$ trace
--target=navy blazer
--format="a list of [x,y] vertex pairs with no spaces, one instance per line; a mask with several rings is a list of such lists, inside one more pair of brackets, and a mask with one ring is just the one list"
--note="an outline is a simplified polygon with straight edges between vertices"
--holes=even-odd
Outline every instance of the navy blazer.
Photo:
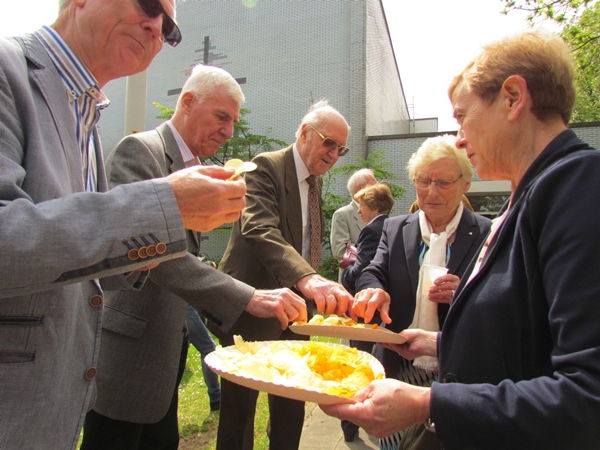
[[439,344],[440,378],[450,383],[435,383],[432,388],[431,413],[439,438],[447,449],[481,448],[540,449],[598,449],[600,434],[600,404],[600,283],[598,279],[600,271],[600,215],[595,211],[600,190],[600,154],[579,140],[572,131],[567,130],[554,139],[528,169],[515,191],[510,209],[485,262],[469,284],[463,278],[444,326]]
[[[416,302],[416,292],[418,284],[421,235],[418,212],[410,215],[399,216],[387,219],[384,223],[381,240],[376,255],[369,265],[363,270],[356,283],[357,292],[367,288],[382,288],[391,295],[390,317],[393,322],[385,327],[397,332],[404,330],[412,323]],[[487,235],[491,224],[489,219],[465,209],[456,231],[454,243],[452,245],[448,267],[449,273],[462,277],[471,260]],[[440,327],[448,310],[447,305],[440,304],[439,311]]]
[[382,232],[384,221],[389,217],[386,215],[379,215],[362,229],[356,242],[357,256],[355,263],[351,266],[345,269],[342,275],[342,284],[353,296],[356,292],[355,287],[355,282],[362,271],[371,261],[375,255],[378,247]]

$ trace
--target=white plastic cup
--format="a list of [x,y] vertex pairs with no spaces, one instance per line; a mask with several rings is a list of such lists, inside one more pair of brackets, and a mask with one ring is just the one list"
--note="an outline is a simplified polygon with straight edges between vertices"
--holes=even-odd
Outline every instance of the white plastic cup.
[[426,264],[423,264],[422,271],[423,269],[422,291],[426,296],[429,290],[434,284],[434,280],[448,273],[448,268],[444,267]]

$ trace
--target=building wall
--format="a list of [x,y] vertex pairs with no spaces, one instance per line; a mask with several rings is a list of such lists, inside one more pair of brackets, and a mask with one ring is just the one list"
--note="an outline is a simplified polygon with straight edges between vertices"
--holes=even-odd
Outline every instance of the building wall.
[[[291,143],[295,140],[295,130],[313,102],[325,98],[346,117],[352,128],[348,144],[354,156],[366,156],[367,115],[366,104],[368,98],[371,111],[386,112],[371,119],[371,133],[400,133],[409,119],[380,0],[302,0],[298,1],[262,0],[249,9],[240,1],[206,0],[188,0],[178,3],[178,21],[183,34],[183,42],[176,48],[164,47],[148,70],[147,118],[146,129],[152,129],[160,123],[159,110],[152,105],[153,101],[174,108],[179,90],[195,64],[203,62],[224,68],[239,80],[246,97],[245,107],[252,111],[247,117],[253,133],[267,135]],[[109,152],[123,135],[130,132],[123,130],[125,86],[126,80],[117,80],[108,84],[105,90],[112,104],[103,114],[101,130],[105,153]],[[366,67],[372,78],[376,78],[377,83],[371,83],[371,90],[367,94]],[[209,46],[204,45],[208,36]]]
[[366,63],[366,135],[371,136],[401,134],[408,134],[410,118],[392,46],[385,16],[380,0],[367,2],[365,59]]

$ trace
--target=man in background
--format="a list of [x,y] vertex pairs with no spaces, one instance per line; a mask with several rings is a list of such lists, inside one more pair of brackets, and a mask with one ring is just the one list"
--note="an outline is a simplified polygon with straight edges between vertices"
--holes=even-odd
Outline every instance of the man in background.
[[[97,450],[177,449],[179,438],[177,415],[178,387],[185,366],[188,347],[186,320],[188,302],[226,333],[244,310],[262,317],[273,317],[282,329],[291,321],[307,318],[304,300],[289,290],[259,291],[216,270],[200,258],[200,236],[197,232],[187,231],[188,253],[182,258],[165,263],[150,271],[149,278],[142,290],[112,292],[107,294],[97,379],[98,395],[95,407],[86,417],[82,450]],[[199,158],[212,156],[232,134],[244,96],[238,84],[230,74],[220,68],[197,65],[184,85],[171,120],[150,131],[134,134],[123,139],[110,155],[106,164],[110,187],[167,175],[199,162]]]
[[[367,186],[378,182],[372,170],[367,168],[360,169],[352,174],[347,183],[347,188],[351,198],[350,203],[340,208],[334,212],[332,219],[330,239],[331,249],[333,257],[340,261],[344,255],[346,248],[346,243],[355,244],[361,231],[365,225],[358,213],[358,203],[354,200],[354,196],[358,191]],[[338,282],[341,282],[341,276],[344,269],[339,268]]]
[[[307,299],[313,299],[307,303],[310,316],[314,299],[318,312],[344,314],[352,298],[342,286],[318,275],[322,234],[321,176],[331,169],[340,156],[348,152],[346,145],[349,127],[343,116],[324,100],[313,105],[297,130],[295,144],[282,150],[260,154],[253,159],[258,169],[245,175],[248,188],[247,205],[239,221],[235,223],[228,245],[219,267],[222,271],[258,288],[293,288]],[[252,448],[254,415],[258,392],[222,379],[221,412],[217,445],[218,450],[244,449]],[[270,448],[281,450],[298,448],[304,417],[304,402],[269,395],[270,419]],[[309,339],[282,329],[278,322],[270,319],[259,319],[244,313],[234,327],[226,335],[215,330],[223,345],[232,345],[234,335],[240,335],[246,340]],[[214,324],[209,317],[209,328]]]

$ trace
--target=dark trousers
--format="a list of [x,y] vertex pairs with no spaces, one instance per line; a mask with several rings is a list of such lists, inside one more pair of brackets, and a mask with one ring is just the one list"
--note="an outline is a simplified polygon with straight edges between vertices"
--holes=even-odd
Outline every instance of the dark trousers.
[[187,338],[183,342],[178,372],[177,382],[169,408],[166,414],[159,422],[151,424],[143,424],[111,419],[92,410],[87,413],[84,423],[84,431],[82,443],[80,450],[177,450],[179,443],[179,435],[177,415],[178,401],[178,386],[184,372],[189,344]]
[[[221,407],[216,450],[253,450],[254,436],[254,421],[258,391],[253,390],[228,381],[222,378],[221,383]],[[268,394],[269,412],[269,428],[268,433],[270,445],[269,450],[298,450],[304,422],[305,408],[305,402]],[[281,340],[309,340],[308,336],[297,335],[286,329],[281,336]],[[225,346],[233,344],[225,338],[221,338],[221,345]]]

